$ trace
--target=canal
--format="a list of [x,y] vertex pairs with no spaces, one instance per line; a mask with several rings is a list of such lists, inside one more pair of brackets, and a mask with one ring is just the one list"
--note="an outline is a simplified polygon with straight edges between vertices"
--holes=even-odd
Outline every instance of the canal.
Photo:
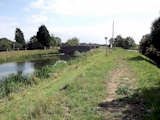
[[56,61],[60,60],[64,60],[67,61],[72,58],[74,57],[67,55],[56,55],[51,57],[45,58],[36,59],[21,61],[8,62],[6,63],[0,64],[0,80],[4,77],[8,76],[10,74],[15,73],[15,74],[19,72],[23,74],[29,74],[34,72],[35,70],[40,68],[41,67],[48,65],[54,65]]

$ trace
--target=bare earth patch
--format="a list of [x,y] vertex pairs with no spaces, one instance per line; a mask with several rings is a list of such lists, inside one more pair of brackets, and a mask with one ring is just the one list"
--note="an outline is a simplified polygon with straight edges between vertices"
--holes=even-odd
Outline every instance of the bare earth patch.
[[145,100],[133,92],[135,91],[134,84],[136,80],[136,76],[129,70],[128,66],[123,59],[122,61],[118,61],[117,67],[109,71],[110,77],[111,76],[110,80],[106,80],[107,90],[106,88],[107,94],[107,95],[106,99],[102,101],[103,102],[98,105],[105,111],[106,115],[106,120],[140,120],[144,118],[146,116],[147,112],[146,105],[145,107],[146,102]]
[[[133,78],[133,74],[127,69],[125,68],[121,68],[123,69],[113,69],[111,72],[111,80],[107,82],[107,85],[108,97],[107,97],[105,102],[112,102],[118,97],[116,93],[115,93],[117,89],[117,88],[120,84],[120,82],[126,81],[130,81],[130,82],[134,80]],[[108,104],[107,111],[107,117],[108,115],[112,117],[108,119],[119,120],[123,119],[120,117],[124,117],[122,115],[122,111],[124,111],[128,109],[128,106],[122,106],[124,107],[119,106],[119,103],[115,104],[117,105],[113,104]]]

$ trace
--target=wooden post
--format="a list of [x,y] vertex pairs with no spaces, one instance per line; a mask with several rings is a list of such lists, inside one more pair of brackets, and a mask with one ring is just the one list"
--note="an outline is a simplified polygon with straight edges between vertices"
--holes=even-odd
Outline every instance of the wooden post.
[[107,42],[107,37],[105,37],[106,41],[106,55],[108,54],[108,50],[107,49],[108,49]]

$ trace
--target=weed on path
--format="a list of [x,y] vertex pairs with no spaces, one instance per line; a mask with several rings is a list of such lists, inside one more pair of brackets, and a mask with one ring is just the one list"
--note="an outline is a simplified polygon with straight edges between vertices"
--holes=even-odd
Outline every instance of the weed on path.
[[134,91],[134,84],[137,78],[136,77],[129,69],[128,65],[125,61],[125,59],[123,59],[119,61],[119,60],[114,63],[117,63],[117,67],[108,72],[109,73],[111,77],[109,81],[107,79],[107,98],[101,103],[98,105],[101,106],[106,112],[106,120],[138,120],[146,116],[146,112],[145,101],[137,96]]

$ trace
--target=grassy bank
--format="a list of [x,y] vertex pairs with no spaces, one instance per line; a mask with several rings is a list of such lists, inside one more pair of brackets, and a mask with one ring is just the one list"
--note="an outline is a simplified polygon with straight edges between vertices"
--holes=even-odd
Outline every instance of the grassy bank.
[[[39,78],[36,83],[28,86],[18,92],[12,92],[5,97],[0,100],[0,118],[5,120],[12,119],[44,119],[52,119],[59,120],[63,119],[76,120],[92,120],[96,119],[101,120],[106,119],[107,115],[106,115],[108,104],[115,104],[115,101],[120,102],[122,107],[127,104],[135,106],[139,103],[142,105],[142,111],[145,111],[141,115],[137,113],[132,112],[131,108],[127,110],[123,111],[119,114],[114,116],[123,118],[125,116],[136,119],[140,118],[145,119],[153,119],[158,118],[158,111],[160,110],[159,103],[159,95],[160,85],[159,87],[160,70],[150,61],[146,58],[138,53],[125,51],[119,49],[115,51],[111,51],[106,57],[105,50],[101,49],[97,50],[93,50],[89,52],[74,60],[70,60],[67,64],[60,64],[55,67],[50,69],[49,78]],[[108,96],[109,90],[107,84],[113,78],[113,74],[110,74],[115,70],[120,71],[125,67],[129,68],[131,73],[131,77],[134,77],[135,81],[128,81],[131,83],[127,84],[125,88],[122,86],[118,86],[117,90],[117,95],[114,101],[104,101]],[[130,90],[129,86],[133,86],[131,92],[124,92]],[[35,75],[35,80],[39,77]],[[122,76],[119,78],[125,77],[129,77],[127,76]]]
[[0,63],[5,62],[19,60],[23,60],[33,58],[38,58],[42,57],[46,55],[51,55],[59,53],[57,49],[51,49],[47,50],[47,49],[45,50],[27,50],[13,51],[0,52]]

